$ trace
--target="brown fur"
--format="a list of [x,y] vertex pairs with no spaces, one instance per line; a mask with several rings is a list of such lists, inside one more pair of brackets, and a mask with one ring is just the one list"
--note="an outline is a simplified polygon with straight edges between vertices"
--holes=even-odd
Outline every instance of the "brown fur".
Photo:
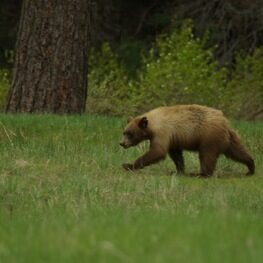
[[238,135],[230,128],[227,120],[221,111],[204,106],[196,105],[177,105],[179,106],[163,107],[157,108],[133,119],[129,121],[123,132],[124,136],[120,145],[126,148],[134,146],[145,140],[150,140],[150,147],[149,151],[139,158],[132,164],[123,164],[123,167],[128,170],[139,169],[164,159],[167,153],[174,162],[179,173],[184,173],[184,167],[183,150],[196,151],[199,153],[200,165],[200,174],[204,176],[208,176],[212,175],[219,155],[223,154],[227,157],[247,165],[249,172],[246,174],[253,174],[255,169],[254,161],[242,145]]

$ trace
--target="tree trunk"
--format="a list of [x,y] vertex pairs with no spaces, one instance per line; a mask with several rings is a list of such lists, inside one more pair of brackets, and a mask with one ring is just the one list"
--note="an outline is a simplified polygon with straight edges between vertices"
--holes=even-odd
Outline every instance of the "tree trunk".
[[88,47],[87,43],[88,37],[88,0],[46,0],[44,1],[24,0],[21,14],[16,51],[16,56],[11,87],[8,98],[6,112],[33,112],[70,113],[81,113],[85,110],[85,106],[87,91],[87,51]]

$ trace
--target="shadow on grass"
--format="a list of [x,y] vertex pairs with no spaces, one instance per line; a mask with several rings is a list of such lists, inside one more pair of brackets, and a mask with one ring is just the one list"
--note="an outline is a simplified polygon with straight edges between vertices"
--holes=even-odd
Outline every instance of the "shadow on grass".
[[196,172],[188,172],[184,174],[177,173],[176,171],[172,171],[168,172],[165,174],[162,175],[166,176],[170,176],[183,177],[189,178],[208,179],[214,178],[221,179],[225,179],[242,178],[240,179],[250,178],[256,175],[246,175],[246,173],[244,172],[235,172],[232,170],[229,169],[224,171],[219,171],[215,172],[212,176],[203,176]]

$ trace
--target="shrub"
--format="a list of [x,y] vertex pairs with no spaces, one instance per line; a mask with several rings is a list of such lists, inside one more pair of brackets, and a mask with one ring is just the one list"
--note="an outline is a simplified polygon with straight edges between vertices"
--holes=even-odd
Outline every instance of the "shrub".
[[139,78],[139,82],[141,86],[141,94],[145,101],[149,104],[149,108],[153,106],[182,103],[196,103],[209,105],[217,107],[221,105],[221,100],[226,84],[226,70],[223,68],[217,70],[217,64],[213,58],[213,50],[204,48],[205,44],[205,40],[201,40],[194,37],[192,33],[192,25],[189,23],[185,23],[182,28],[171,33],[170,35],[158,38],[155,46],[151,49],[150,54],[144,61],[144,67],[141,72]]
[[239,118],[252,119],[263,119],[263,53],[263,48],[257,49],[250,55],[244,56],[238,55],[236,61],[235,68],[232,75],[232,78],[228,85],[228,89],[224,96],[226,97],[224,100],[226,104],[224,106],[228,109],[230,114],[234,116]]
[[113,54],[108,44],[104,44],[99,52],[92,51],[90,57],[88,112],[117,114],[118,115],[135,113],[144,111],[157,106],[181,103],[197,103],[210,105],[215,107],[220,106],[222,97],[226,84],[226,69],[217,69],[217,64],[213,58],[212,50],[204,48],[206,42],[195,38],[192,33],[192,24],[186,23],[182,28],[171,33],[170,35],[159,37],[149,53],[144,56],[141,67],[138,71],[137,77],[130,79],[124,69],[117,56]]
[[8,71],[3,69],[0,69],[0,110],[1,112],[4,108],[6,101],[6,94],[8,89],[9,81],[8,75]]
[[123,66],[119,61],[117,57],[111,50],[109,45],[106,42],[99,51],[92,50],[89,59],[89,84],[87,104],[87,111],[91,113],[121,115],[124,113],[129,113],[128,109],[132,108],[133,94],[133,85],[128,78]]

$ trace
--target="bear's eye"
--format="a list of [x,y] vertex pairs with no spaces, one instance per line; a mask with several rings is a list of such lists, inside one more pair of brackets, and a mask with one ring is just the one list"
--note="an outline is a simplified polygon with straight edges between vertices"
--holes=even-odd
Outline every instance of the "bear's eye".
[[129,135],[128,133],[128,138],[131,139],[135,136],[131,133]]
[[130,132],[128,132],[125,134],[129,140],[133,138],[134,136],[134,134]]

